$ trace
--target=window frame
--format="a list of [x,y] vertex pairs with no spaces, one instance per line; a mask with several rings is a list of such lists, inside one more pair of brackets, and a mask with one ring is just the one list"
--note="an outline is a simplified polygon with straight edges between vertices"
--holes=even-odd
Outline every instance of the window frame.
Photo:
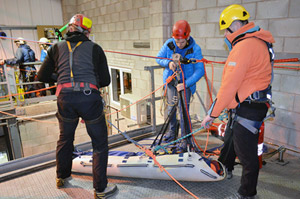
[[[113,66],[109,66],[109,71],[112,78],[112,69],[115,69],[120,71],[120,82],[121,92],[120,96],[125,94],[124,91],[124,79],[123,74],[124,72],[129,73],[131,74],[131,79],[132,81],[132,73],[131,69],[119,67]],[[109,84],[110,94],[111,92],[110,97],[111,104],[112,103],[116,105],[121,106],[120,101],[119,102],[115,101],[114,102],[113,95],[113,83],[111,82],[110,86]],[[131,86],[132,88],[132,85]]]

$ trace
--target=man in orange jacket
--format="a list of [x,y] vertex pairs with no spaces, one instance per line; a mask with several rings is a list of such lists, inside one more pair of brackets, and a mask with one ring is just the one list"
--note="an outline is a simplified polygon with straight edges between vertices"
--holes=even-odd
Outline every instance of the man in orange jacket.
[[[220,25],[220,30],[224,30],[225,41],[229,48],[230,52],[223,71],[221,86],[215,99],[202,123],[202,127],[209,128],[215,118],[219,116],[224,109],[228,109],[230,114],[229,121],[227,125],[226,132],[232,134],[232,142],[227,142],[225,138],[225,144],[220,157],[222,162],[227,167],[233,167],[232,158],[235,159],[235,154],[237,155],[243,167],[240,187],[237,194],[232,198],[254,198],[257,193],[256,189],[259,170],[259,162],[257,154],[258,131],[267,113],[268,108],[267,104],[271,99],[271,92],[272,66],[271,62],[274,57],[271,45],[274,41],[271,33],[256,26],[252,23],[248,23],[249,15],[248,11],[241,5],[229,5],[221,14],[219,23]],[[229,148],[233,150],[228,153]]]

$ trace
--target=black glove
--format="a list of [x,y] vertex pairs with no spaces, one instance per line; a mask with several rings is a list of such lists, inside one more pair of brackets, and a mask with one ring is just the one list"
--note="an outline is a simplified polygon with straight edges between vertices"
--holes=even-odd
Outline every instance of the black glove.
[[180,63],[185,64],[190,64],[191,62],[192,61],[186,58],[181,58],[180,61]]

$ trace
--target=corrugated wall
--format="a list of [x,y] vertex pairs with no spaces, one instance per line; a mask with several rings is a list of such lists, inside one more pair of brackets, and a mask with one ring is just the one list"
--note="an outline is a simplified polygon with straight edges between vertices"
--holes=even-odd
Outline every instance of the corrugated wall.
[[[62,10],[61,0],[0,0],[0,25],[8,37],[22,37],[26,39],[33,40],[38,40],[37,29],[32,29],[38,25],[63,25]],[[0,59],[12,58],[16,50],[16,46],[9,40],[1,40],[2,46],[0,43]],[[28,43],[36,53],[36,56],[39,60],[40,56],[40,49],[38,45],[29,41]],[[4,27],[7,26],[7,28]]]

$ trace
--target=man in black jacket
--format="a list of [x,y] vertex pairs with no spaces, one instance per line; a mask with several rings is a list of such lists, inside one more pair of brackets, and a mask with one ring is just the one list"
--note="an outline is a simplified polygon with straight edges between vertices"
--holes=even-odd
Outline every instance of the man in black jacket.
[[75,131],[80,117],[85,121],[87,131],[92,140],[93,152],[93,185],[95,189],[95,198],[105,198],[114,194],[117,189],[116,185],[108,184],[106,171],[107,167],[108,155],[107,128],[103,111],[104,105],[98,89],[109,85],[111,80],[110,79],[106,57],[101,47],[88,39],[92,24],[92,20],[81,14],[76,14],[71,18],[66,40],[58,43],[51,47],[38,73],[38,79],[43,82],[50,83],[57,80],[57,92],[56,90],[58,111],[56,115],[59,121],[60,135],[57,144],[56,156],[57,166],[57,179],[56,183],[58,188],[63,187],[66,179],[71,176],[72,160],[73,144]]

